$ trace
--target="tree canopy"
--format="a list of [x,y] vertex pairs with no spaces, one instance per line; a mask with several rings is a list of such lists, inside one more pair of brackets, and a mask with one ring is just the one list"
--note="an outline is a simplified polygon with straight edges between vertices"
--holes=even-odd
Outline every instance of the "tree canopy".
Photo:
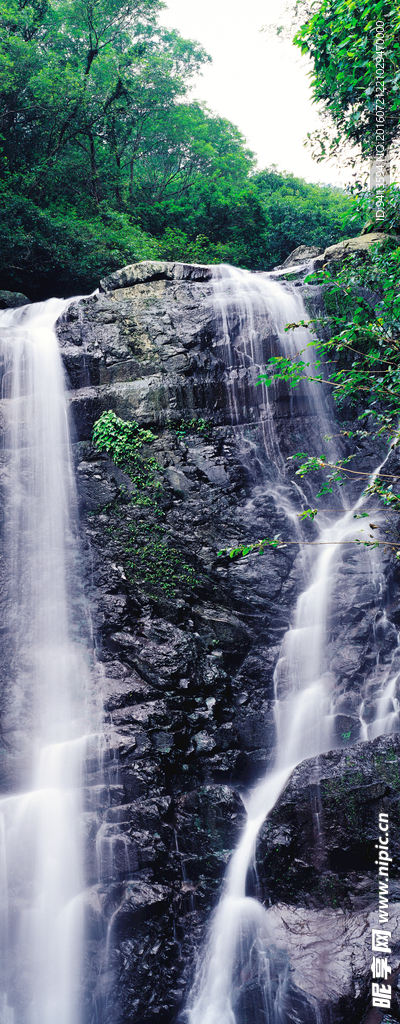
[[[72,197],[92,206],[112,196],[117,205],[121,203],[125,190],[133,196],[136,168],[149,154],[169,145],[174,150],[175,124],[169,123],[177,99],[185,94],[190,79],[209,58],[199,45],[157,26],[156,17],[161,5],[159,0],[82,0],[47,2],[7,0],[2,6],[1,85],[2,162],[24,195],[36,200],[57,198],[62,187],[64,201]],[[159,188],[165,187],[165,167],[157,173]],[[179,156],[175,158],[172,174],[178,172]]]
[[228,262],[254,269],[270,269],[300,243],[326,244],[353,232],[351,200],[338,190],[308,185],[290,175],[258,171],[245,139],[235,126],[190,97],[189,90],[194,77],[210,59],[201,45],[159,25],[160,0],[1,0],[0,9],[0,265],[4,287],[26,291],[33,299],[57,292],[71,294],[96,287],[100,276],[124,264],[146,258],[165,258],[204,262]]
[[384,126],[384,143],[386,151],[399,141],[400,81],[400,9],[395,0],[373,0],[368,4],[354,0],[313,0],[308,10],[306,19],[295,34],[294,41],[303,54],[308,54],[312,61],[311,80],[314,100],[323,102],[330,121],[327,126],[309,136],[314,145],[317,159],[323,159],[328,155],[336,155],[344,143],[354,145],[363,157],[375,156],[377,115],[384,113],[384,119],[380,117],[379,124]]

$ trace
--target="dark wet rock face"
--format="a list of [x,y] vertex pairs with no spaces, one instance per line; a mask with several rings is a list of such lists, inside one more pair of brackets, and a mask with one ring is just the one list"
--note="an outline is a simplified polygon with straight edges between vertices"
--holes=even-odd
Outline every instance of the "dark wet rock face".
[[30,303],[30,299],[22,293],[9,291],[2,289],[0,291],[0,309],[17,308]]
[[[380,925],[392,931],[390,963],[395,974],[400,958],[399,926],[400,922],[399,767],[400,739],[395,734],[320,756],[299,766],[261,830],[257,850],[257,871],[248,881],[249,893],[259,894],[268,890],[271,916],[278,948],[284,944],[295,972],[294,981],[310,996],[318,999],[323,1020],[360,1021],[371,997],[371,929],[378,925],[378,885],[377,850],[379,838],[379,814],[388,814],[390,856],[389,885],[390,923]],[[393,977],[393,1019],[398,1019],[400,1007],[396,985],[398,980]],[[308,931],[312,940],[299,957],[300,936]]]
[[[274,673],[282,639],[307,576],[307,563],[295,545],[238,560],[218,556],[219,550],[277,535],[294,541],[299,531],[287,508],[301,507],[296,476],[280,491],[275,452],[268,455],[251,372],[240,355],[240,331],[228,366],[218,323],[210,268],[148,263],[125,269],[102,283],[102,293],[72,305],[58,329],[71,397],[85,577],[91,607],[106,727],[106,750],[88,766],[87,802],[83,826],[87,853],[86,1024],[96,1019],[106,1024],[172,1024],[179,1016],[211,911],[217,904],[225,869],[246,820],[242,798],[271,762],[275,748]],[[249,890],[269,907],[279,964],[289,957],[292,981],[283,1021],[357,1022],[368,1005],[368,916],[377,907],[372,861],[377,809],[388,808],[395,828],[398,811],[397,740],[392,736],[361,743],[360,706],[364,700],[364,721],[376,719],[385,671],[396,658],[399,603],[388,554],[373,574],[368,554],[351,549],[335,563],[326,653],[335,679],[335,725],[339,750],[298,767],[258,839],[257,872],[248,879]],[[156,459],[158,487],[138,492],[133,480],[91,444],[92,423],[108,408],[155,431],[158,439],[143,449],[143,460]],[[293,399],[281,387],[274,399],[273,429],[282,460],[299,450],[310,450],[319,430],[315,415],[308,415],[305,396]],[[261,1020],[250,981],[237,1011],[239,1024]],[[316,960],[298,960],[305,927],[317,936]],[[241,423],[236,424],[228,387],[233,368],[239,380]],[[359,457],[368,470],[378,462],[377,452],[366,446]],[[265,362],[277,341],[269,324],[265,326]],[[327,932],[333,937],[325,958],[336,956],[329,979],[323,953]],[[397,846],[393,844],[393,903],[397,903]],[[308,522],[303,536],[312,541],[316,529]],[[309,477],[301,485],[310,496]]]

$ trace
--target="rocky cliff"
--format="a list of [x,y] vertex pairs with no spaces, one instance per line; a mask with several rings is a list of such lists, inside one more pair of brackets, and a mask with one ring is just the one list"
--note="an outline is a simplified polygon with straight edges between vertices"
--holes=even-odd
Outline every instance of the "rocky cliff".
[[[273,674],[280,647],[308,571],[293,511],[306,497],[284,467],[288,456],[309,448],[320,434],[317,414],[309,406],[306,387],[294,395],[280,386],[267,409],[255,388],[254,361],[243,346],[243,307],[232,312],[228,343],[211,268],[149,263],[127,268],[104,281],[98,294],[72,304],[57,326],[71,401],[86,587],[92,611],[99,689],[106,717],[103,750],[88,764],[85,833],[87,845],[87,1020],[129,1024],[172,1024],[182,1012],[196,957],[218,896],[226,866],[244,823],[243,795],[271,761],[275,743]],[[395,671],[400,604],[389,554],[384,554],[374,575],[369,557],[350,548],[337,564],[328,637],[330,663],[337,679],[334,709],[338,749],[298,768],[259,837],[256,867],[248,888],[269,906],[277,947],[292,969],[290,995],[281,1021],[361,1022],[370,1000],[368,927],[376,908],[375,836],[378,809],[388,809],[394,828],[398,813],[398,739],[391,735],[363,743],[359,711],[361,698],[374,720],[390,665]],[[143,449],[143,472],[140,480],[122,470],[91,444],[92,426],[104,410],[152,430],[157,438]],[[236,560],[217,555],[221,549],[278,535],[288,540],[286,547]],[[255,305],[252,327],[261,339],[263,362],[278,350],[275,320]],[[251,994],[255,979],[249,976],[237,1012],[238,1023],[260,1024]],[[371,470],[380,454],[366,441],[358,459]],[[399,848],[394,843],[392,910],[396,911]],[[313,523],[304,526],[303,539],[316,539]],[[318,294],[308,285],[307,302],[318,302]],[[289,294],[302,285],[280,285]],[[390,731],[397,728],[394,703]],[[391,1011],[400,1020],[395,999]]]

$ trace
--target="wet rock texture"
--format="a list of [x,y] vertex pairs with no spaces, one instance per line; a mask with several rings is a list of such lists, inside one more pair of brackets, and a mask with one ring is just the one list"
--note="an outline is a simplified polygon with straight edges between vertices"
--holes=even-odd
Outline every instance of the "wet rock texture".
[[393,735],[326,754],[302,764],[294,771],[289,783],[260,832],[254,875],[248,887],[256,895],[268,890],[271,909],[268,913],[278,947],[286,947],[294,969],[294,982],[319,1004],[323,1019],[358,1021],[362,1019],[360,1004],[368,1005],[371,986],[371,931],[378,926],[378,869],[379,813],[387,813],[389,822],[389,923],[380,925],[392,931],[390,964],[393,970],[393,1015],[397,1021],[400,1010],[397,981],[400,952],[400,920],[399,767],[400,739]]
[[[86,1020],[130,1024],[173,1024],[181,1015],[198,948],[219,895],[225,868],[245,821],[242,797],[270,762],[275,744],[273,670],[308,568],[296,545],[237,560],[217,556],[221,549],[279,534],[293,541],[296,527],[285,509],[299,495],[290,479],[282,497],[257,412],[255,389],[239,358],[228,367],[215,312],[210,268],[148,263],[125,269],[102,283],[101,293],[72,306],[58,328],[70,394],[81,519],[83,564],[91,609],[106,730],[106,749],[88,765],[87,807],[83,824],[87,853]],[[374,718],[385,673],[396,654],[399,602],[388,555],[375,579],[367,554],[350,549],[335,571],[334,594],[328,639],[337,695],[335,709],[339,750],[297,768],[258,840],[256,870],[247,884],[269,908],[278,950],[288,949],[297,1016],[283,1021],[360,1022],[368,1006],[370,948],[366,936],[377,905],[374,847],[378,809],[389,810],[394,832],[399,814],[398,741],[392,736],[361,743],[358,712],[362,698]],[[142,454],[156,459],[159,487],[139,503],[133,480],[90,442],[93,422],[107,409],[153,430],[158,437]],[[274,430],[283,458],[309,445],[317,430],[301,395],[294,401],[281,389],[275,396]],[[242,423],[235,424],[227,388],[232,369],[240,376]],[[397,912],[398,838],[392,848],[393,913]],[[376,450],[366,445],[360,457],[367,469],[377,462]],[[265,324],[265,357],[271,352],[270,327]],[[261,1024],[246,1011],[239,1024]],[[303,536],[312,540],[315,528],[308,522]],[[391,1012],[400,1021],[396,1000]]]

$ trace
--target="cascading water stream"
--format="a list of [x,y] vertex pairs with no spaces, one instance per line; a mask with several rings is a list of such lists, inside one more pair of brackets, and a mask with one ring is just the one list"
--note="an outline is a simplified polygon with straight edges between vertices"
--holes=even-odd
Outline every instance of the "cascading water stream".
[[[268,276],[254,274],[226,266],[216,268],[213,280],[214,306],[220,322],[218,338],[214,344],[216,348],[220,348],[224,363],[228,370],[228,398],[232,422],[236,424],[256,418],[261,424],[265,448],[282,472],[284,465],[274,426],[274,413],[270,390],[263,384],[256,387],[257,376],[265,369],[266,355],[266,342],[268,338],[268,355],[284,355],[290,358],[303,349],[311,367],[313,363],[313,349],[306,349],[312,339],[306,327],[298,327],[296,332],[285,330],[287,323],[297,323],[308,318],[300,295],[291,289],[287,289]],[[312,392],[313,412],[326,422],[326,410],[318,385],[312,384],[308,386],[308,401]]]
[[2,947],[0,974],[0,1021],[4,1024],[79,1024],[82,939],[82,856],[80,826],[82,774],[89,733],[94,729],[90,713],[90,629],[76,567],[78,553],[75,529],[76,498],[62,365],[54,325],[68,303],[55,299],[41,304],[1,312],[1,417],[3,434],[2,475],[4,498],[3,553],[2,558],[4,611],[1,764],[6,766],[1,778],[12,790],[0,799],[0,927]]
[[[285,633],[274,675],[275,693],[276,753],[274,765],[246,799],[247,824],[229,865],[221,898],[211,923],[208,942],[200,960],[185,1016],[189,1024],[243,1024],[248,1020],[255,1024],[280,1024],[297,1019],[284,1007],[288,973],[277,968],[274,940],[265,908],[254,899],[246,896],[246,880],[253,861],[258,833],[295,767],[302,761],[341,745],[335,730],[335,704],[334,681],[326,653],[326,631],[331,602],[332,576],[340,563],[344,543],[359,537],[353,511],[340,513],[336,523],[323,522],[314,555],[303,558],[305,588],[298,599],[292,627]],[[228,366],[243,366],[242,389],[244,403],[240,405],[240,369],[231,371],[231,417],[236,424],[253,415],[257,396],[245,387],[246,368],[253,381],[272,349],[265,349],[266,335],[279,340],[285,355],[304,348],[311,339],[303,329],[288,337],[284,332],[284,323],[304,320],[304,308],[300,296],[261,276],[255,277],[229,268],[223,268],[223,273],[214,286],[221,320],[220,343],[224,345]],[[278,504],[292,521],[297,517],[274,426],[272,403],[262,390],[257,415],[268,426],[263,431],[267,456],[275,463],[277,483],[265,491],[270,495],[275,490]],[[315,384],[308,387],[309,413],[319,420],[321,440],[331,425],[329,410],[323,408]],[[377,719],[371,729],[371,737],[387,731],[392,708],[390,677],[383,691]],[[248,978],[255,982],[257,995],[246,996]],[[358,549],[361,557],[366,558],[365,549]],[[360,496],[355,509],[364,502]]]
[[[2,395],[0,409],[4,438],[1,481],[4,494],[2,596],[4,605],[2,715],[0,778],[4,793],[0,803],[0,1024],[80,1024],[83,899],[81,824],[81,781],[90,738],[97,729],[97,711],[90,692],[90,629],[79,583],[74,516],[76,502],[61,363],[53,325],[66,306],[60,299],[0,315]],[[341,543],[356,535],[352,513],[342,513],[332,527],[323,522],[319,538],[323,546],[304,559],[304,590],[298,602],[292,627],[285,635],[275,673],[277,754],[274,767],[247,798],[248,823],[228,868],[225,886],[186,1013],[190,1024],[283,1024],[295,1018],[285,1013],[286,974],[273,949],[274,939],[264,906],[246,895],[246,881],[260,827],[279,796],[295,764],[337,744],[333,683],[325,651],[326,622],[331,604],[331,582],[341,558]],[[286,476],[269,389],[253,385],[270,352],[291,354],[310,340],[304,328],[288,336],[283,326],[306,316],[298,293],[267,278],[225,268],[214,281],[215,300],[220,312],[220,330],[216,341],[231,372],[230,410],[232,423],[239,432],[244,421],[261,424],[266,453],[274,470],[264,490],[298,530],[296,497],[302,497]],[[378,714],[368,731],[372,737],[397,726],[393,679],[389,671],[383,682]],[[305,386],[311,414],[324,435],[331,425],[317,386]],[[98,835],[98,859],[106,876],[112,876],[113,840],[106,827]],[[249,1016],[243,994],[249,979],[257,982],[258,996]],[[113,935],[114,915],[110,916],[106,960]],[[118,838],[123,863],[125,838]]]

